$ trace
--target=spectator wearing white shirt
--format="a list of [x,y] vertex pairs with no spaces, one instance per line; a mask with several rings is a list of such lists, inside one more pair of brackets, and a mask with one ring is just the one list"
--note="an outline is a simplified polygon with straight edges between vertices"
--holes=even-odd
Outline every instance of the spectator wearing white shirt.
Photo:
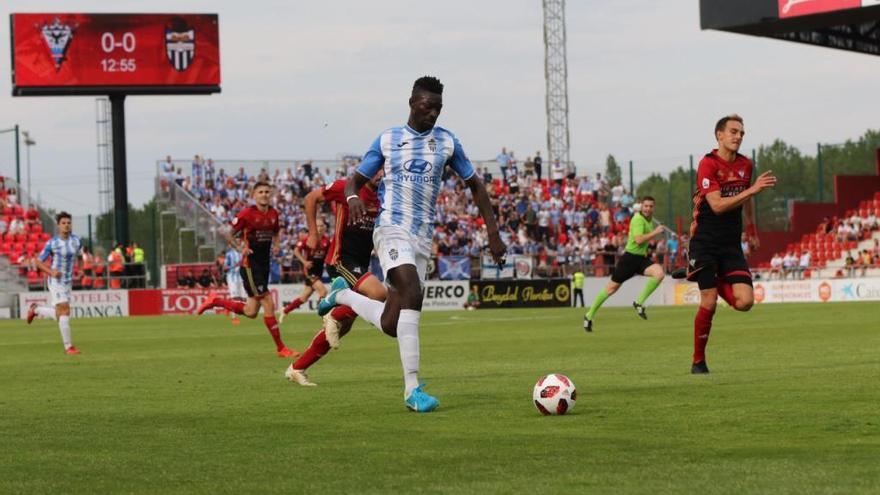
[[792,272],[792,271],[796,266],[798,260],[791,252],[787,252],[783,259],[783,278],[788,278],[788,274]]
[[563,164],[557,159],[553,161],[551,169],[551,178],[557,185],[561,186],[563,180],[565,176],[565,168]]
[[772,258],[770,264],[770,273],[769,278],[772,279],[775,273],[778,279],[783,279],[783,260],[782,256],[777,252]]
[[810,251],[806,250],[801,253],[798,265],[798,278],[803,278],[805,271],[809,269],[811,261],[811,256]]
[[622,199],[624,193],[624,189],[623,184],[619,183],[611,188],[611,193],[612,205],[617,207],[621,205]]

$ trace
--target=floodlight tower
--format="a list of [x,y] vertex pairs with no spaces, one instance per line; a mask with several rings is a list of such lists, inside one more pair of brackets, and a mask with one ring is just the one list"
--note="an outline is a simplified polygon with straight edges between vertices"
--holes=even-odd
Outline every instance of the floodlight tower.
[[543,0],[545,64],[547,132],[548,166],[557,159],[565,165],[569,164],[568,96],[567,83],[566,31],[565,26],[565,0]]

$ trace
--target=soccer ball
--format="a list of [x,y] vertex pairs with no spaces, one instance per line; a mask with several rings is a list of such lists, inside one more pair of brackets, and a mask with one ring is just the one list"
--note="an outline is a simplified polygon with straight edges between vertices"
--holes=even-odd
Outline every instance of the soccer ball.
[[573,410],[577,399],[577,392],[574,384],[567,376],[558,373],[547,375],[539,379],[536,384],[533,391],[533,397],[534,403],[539,412],[544,415],[563,415]]

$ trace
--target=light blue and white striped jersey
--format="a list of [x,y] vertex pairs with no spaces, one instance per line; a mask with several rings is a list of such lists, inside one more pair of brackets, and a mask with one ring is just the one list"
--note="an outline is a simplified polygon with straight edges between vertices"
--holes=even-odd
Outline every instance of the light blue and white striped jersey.
[[241,265],[242,257],[241,253],[234,249],[229,249],[226,254],[224,264],[224,268],[226,272],[227,283],[238,283],[242,281],[241,275],[239,269]]
[[48,240],[39,256],[40,261],[45,262],[51,255],[52,259],[51,268],[60,272],[60,277],[57,279],[49,279],[66,285],[72,283],[72,279],[74,264],[78,258],[82,245],[79,237],[70,234],[66,240],[61,238],[57,235]]
[[356,172],[370,179],[384,166],[384,176],[378,190],[380,210],[375,227],[390,225],[401,226],[417,237],[431,239],[433,235],[437,197],[442,185],[441,177],[447,164],[463,179],[468,180],[475,172],[457,137],[449,131],[439,126],[420,134],[407,125],[390,128],[383,132],[372,144]]

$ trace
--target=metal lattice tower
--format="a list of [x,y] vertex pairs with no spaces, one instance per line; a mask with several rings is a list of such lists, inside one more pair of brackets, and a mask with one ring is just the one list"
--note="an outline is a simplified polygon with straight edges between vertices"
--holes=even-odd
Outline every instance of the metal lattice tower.
[[544,163],[552,164],[557,158],[565,165],[569,165],[569,148],[567,70],[565,15],[565,0],[543,0],[544,30],[546,98],[547,130],[548,161]]
[[113,183],[112,134],[111,125],[112,125],[111,106],[108,97],[96,98],[97,157],[98,189],[100,215],[112,210],[114,202]]

